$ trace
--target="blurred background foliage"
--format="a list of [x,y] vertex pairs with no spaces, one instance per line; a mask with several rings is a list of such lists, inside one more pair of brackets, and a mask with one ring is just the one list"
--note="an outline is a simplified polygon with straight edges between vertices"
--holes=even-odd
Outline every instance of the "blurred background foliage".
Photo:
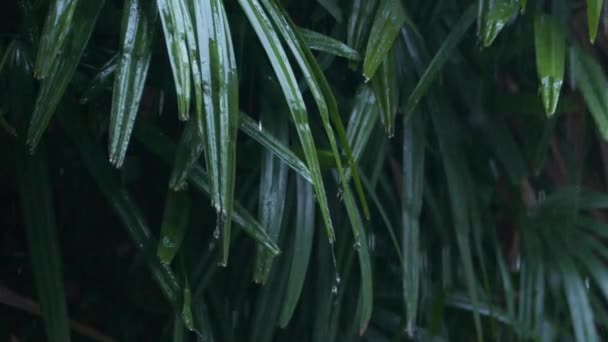
[[0,341],[330,341],[529,341],[600,341],[608,336],[608,194],[608,81],[604,70],[608,55],[608,7],[600,0],[409,0],[18,0],[0,4]]

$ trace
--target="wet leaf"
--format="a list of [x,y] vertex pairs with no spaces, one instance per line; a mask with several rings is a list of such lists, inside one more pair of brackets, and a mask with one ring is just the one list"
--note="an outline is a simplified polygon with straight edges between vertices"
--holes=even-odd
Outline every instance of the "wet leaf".
[[538,15],[535,19],[534,25],[535,41],[536,62],[538,75],[540,83],[539,90],[545,111],[549,115],[555,113],[563,80],[566,50],[565,45],[565,37],[561,27],[553,17],[548,15]]

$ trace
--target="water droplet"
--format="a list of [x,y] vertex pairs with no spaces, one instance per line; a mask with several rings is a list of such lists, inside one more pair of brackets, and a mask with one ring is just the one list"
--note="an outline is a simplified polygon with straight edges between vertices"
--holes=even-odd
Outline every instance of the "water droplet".
[[353,245],[353,247],[355,250],[359,250],[360,246],[361,248],[361,243],[359,239],[357,239]]
[[261,131],[262,131],[262,123],[261,119],[258,123],[258,130]]
[[336,274],[336,278],[335,278],[337,286],[338,285],[339,285],[341,281],[341,278],[339,274]]
[[331,290],[332,292],[332,294],[336,295],[338,292],[338,286],[334,285]]
[[216,226],[215,230],[214,228],[213,236],[215,239],[219,239],[220,235],[220,233],[219,226]]

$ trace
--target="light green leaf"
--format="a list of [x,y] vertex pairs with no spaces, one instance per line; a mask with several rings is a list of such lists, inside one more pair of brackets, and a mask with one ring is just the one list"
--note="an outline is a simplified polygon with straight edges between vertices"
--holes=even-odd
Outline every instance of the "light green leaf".
[[397,0],[381,0],[379,7],[376,12],[376,14],[369,37],[366,49],[363,67],[363,74],[367,81],[373,78],[378,68],[383,62],[391,49],[395,40],[399,33],[401,26],[405,23],[407,16],[401,1]]
[[589,38],[591,43],[595,43],[597,33],[599,26],[600,20],[603,4],[603,0],[586,0],[587,8],[587,14],[588,30]]
[[136,0],[129,0],[124,3],[122,27],[122,44],[114,83],[110,121],[109,138],[109,150],[110,162],[119,168],[123,164],[134,123],[138,112],[150,61],[155,33],[156,19],[156,6],[148,1]]
[[340,41],[328,36],[315,31],[309,30],[302,28],[298,28],[297,30],[308,48],[312,50],[315,50],[327,53],[354,61],[359,61],[361,58],[358,52],[349,46]]
[[379,69],[376,73],[372,80],[372,88],[380,108],[380,118],[386,133],[389,138],[394,137],[394,122],[397,111],[397,107],[399,103],[399,94],[400,88],[397,82],[397,75],[393,53],[389,52],[386,56]]
[[566,50],[566,44],[563,30],[554,17],[547,15],[536,15],[534,25],[536,61],[538,75],[540,83],[539,90],[545,111],[549,115],[555,113],[563,80]]
[[187,191],[177,191],[169,190],[167,194],[161,228],[161,233],[160,240],[158,245],[157,254],[160,259],[163,263],[170,264],[180,248],[182,242],[185,235],[189,219],[190,207],[190,203],[189,196]]
[[520,4],[520,0],[480,0],[484,2],[482,17],[482,21],[483,21],[481,29],[480,38],[484,47],[490,46],[494,40],[509,21],[521,9]]

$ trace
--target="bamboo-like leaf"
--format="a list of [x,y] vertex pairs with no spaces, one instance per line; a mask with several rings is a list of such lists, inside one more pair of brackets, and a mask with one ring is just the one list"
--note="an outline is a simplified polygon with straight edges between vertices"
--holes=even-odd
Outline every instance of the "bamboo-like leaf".
[[315,31],[309,30],[302,28],[297,28],[300,35],[309,49],[327,53],[354,61],[359,61],[361,58],[358,52],[349,46],[340,41],[328,36]]
[[555,113],[563,80],[566,50],[565,43],[565,37],[562,29],[553,17],[548,15],[539,15],[535,18],[534,27],[536,60],[537,70],[540,83],[539,90],[545,111],[549,115]]
[[305,159],[312,176],[313,184],[329,240],[334,241],[334,231],[329,211],[327,199],[320,171],[319,162],[317,158],[315,145],[308,122],[308,117],[305,105],[292,69],[289,64],[288,59],[275,30],[272,26],[268,17],[257,0],[238,0],[241,6],[254,29],[265,50],[281,86],[304,151]]
[[136,0],[129,0],[124,3],[122,27],[122,45],[115,78],[113,92],[109,134],[109,154],[110,162],[119,168],[123,164],[142,95],[152,51],[156,21],[156,8],[154,4],[148,1]]
[[188,13],[184,12],[184,5],[181,0],[157,0],[157,4],[164,32],[165,41],[170,62],[173,74],[174,82],[178,105],[178,112],[181,120],[187,120],[189,113],[189,109],[191,98],[191,79],[190,74],[191,70],[189,52],[186,39],[187,32],[192,29],[188,25],[189,20]]
[[212,189],[212,201],[219,216],[220,231],[222,243],[221,247],[220,264],[227,264],[229,251],[231,220],[226,218],[232,217],[234,194],[236,147],[236,137],[238,126],[238,82],[236,72],[236,64],[230,30],[222,0],[199,0],[194,3],[195,23],[198,42],[198,50],[200,54],[200,66],[205,112],[204,117],[199,117],[199,125],[206,142],[206,158]]
[[[135,129],[136,138],[152,153],[158,156],[164,162],[170,165],[175,151],[175,146],[169,139],[169,138],[157,129],[149,124],[142,123],[141,127]],[[255,220],[247,210],[237,202],[234,204],[234,210],[231,217],[233,221],[241,226],[245,232],[275,255],[279,255],[279,249],[276,244],[269,236],[259,222]],[[203,168],[197,165],[192,170],[188,177],[191,184],[194,188],[209,197],[211,197],[211,192],[208,177]]]
[[27,236],[29,254],[42,315],[48,340],[52,342],[70,341],[70,331],[62,273],[61,255],[55,223],[55,218],[51,191],[44,151],[38,151],[34,156],[29,156],[25,148],[22,148],[22,152],[19,157],[18,178],[19,191]]
[[274,154],[307,181],[312,184],[312,178],[309,170],[302,160],[276,137],[263,129],[262,125],[254,120],[246,114],[241,113],[240,118],[240,129],[246,134],[255,140]]
[[186,124],[179,141],[175,155],[175,159],[169,183],[169,187],[177,191],[182,189],[185,185],[189,174],[199,159],[204,147],[204,140],[199,129],[198,121],[197,117],[191,116]]
[[571,47],[570,52],[570,62],[576,83],[582,94],[588,109],[592,115],[599,131],[604,140],[608,140],[608,96],[604,90],[608,88],[608,81],[601,66],[589,55],[578,47]]
[[367,85],[362,85],[357,91],[355,99],[355,104],[351,112],[347,130],[348,140],[352,146],[353,156],[356,163],[360,161],[370,136],[375,126],[379,116],[379,104],[378,104],[372,88]]
[[397,74],[393,54],[389,52],[386,56],[372,80],[372,87],[380,108],[380,118],[386,133],[389,138],[394,137],[394,122],[398,104],[399,102],[399,87],[397,83]]
[[[34,72],[35,78],[43,79],[47,77],[56,63],[57,56],[68,39],[71,30],[73,30],[74,20],[80,20],[77,16],[84,13],[76,12],[76,9],[79,4],[79,0],[52,0],[49,7],[39,45]],[[94,18],[88,18],[85,20],[90,20]]]
[[377,70],[383,62],[389,53],[398,35],[402,25],[406,22],[407,15],[401,1],[389,0],[381,0],[374,22],[372,26],[365,54],[363,69],[363,74],[367,81],[373,78]]
[[102,151],[98,148],[87,134],[87,130],[79,117],[67,109],[60,117],[62,126],[78,148],[82,161],[108,202],[117,214],[131,238],[139,250],[144,255],[153,276],[168,301],[177,309],[181,292],[181,285],[167,264],[162,264],[156,255],[156,250],[158,243],[150,231],[140,210],[131,198],[127,191],[121,186],[113,175],[113,171],[103,156]]
[[186,328],[183,321],[178,313],[174,315],[175,316],[173,321],[172,342],[185,342]]
[[182,242],[185,235],[189,217],[190,209],[190,202],[187,191],[178,191],[168,190],[161,228],[161,233],[160,240],[158,245],[157,254],[160,259],[163,263],[170,264],[180,248]]
[[599,26],[600,20],[603,4],[603,0],[586,0],[587,8],[587,13],[588,31],[590,42],[593,43],[595,42]]
[[368,36],[374,19],[374,15],[378,4],[378,0],[352,0],[352,6],[347,26],[347,45],[353,48],[357,51],[362,52],[368,40]]
[[99,13],[104,4],[104,0],[98,1],[80,1],[77,3],[73,19],[70,23],[69,30],[67,37],[62,40],[62,44],[58,47],[61,58],[55,60],[48,68],[45,79],[42,81],[31,120],[28,132],[28,144],[33,152],[37,145],[48,125],[77,67],[81,56],[90,37],[96,22]]
[[285,328],[293,316],[296,307],[302,292],[310,260],[314,236],[315,220],[315,215],[314,198],[312,186],[301,177],[296,177],[296,184],[297,188],[296,193],[297,203],[295,220],[293,224],[295,232],[291,249],[291,255],[289,276],[280,316],[279,321],[279,327]]
[[482,0],[484,4],[482,12],[482,23],[480,35],[480,39],[484,47],[490,46],[494,40],[512,17],[517,14],[520,9],[520,0]]
[[343,123],[339,114],[337,104],[330,87],[318,64],[309,49],[307,49],[303,40],[299,35],[294,24],[290,21],[286,12],[277,4],[268,0],[262,0],[284,39],[291,50],[297,62],[302,70],[307,76],[305,78],[317,105],[336,165],[338,173],[342,181],[342,187],[343,191],[350,191],[348,184],[348,179],[344,170],[341,159],[333,128],[330,122],[334,125],[343,148],[350,164],[355,185],[366,218],[369,218],[369,211],[356,166],[352,154]]
[[476,7],[474,4],[469,6],[459,19],[450,32],[420,78],[415,88],[410,95],[407,101],[404,111],[406,119],[411,115],[421,99],[426,93],[428,89],[438,76],[443,66],[448,59],[452,51],[459,43],[466,32],[475,20],[476,14]]
[[97,74],[93,78],[83,93],[80,99],[80,104],[86,104],[99,97],[103,91],[112,87],[112,80],[116,71],[118,63],[118,55],[115,55],[102,66]]
[[420,216],[423,202],[425,166],[425,136],[424,117],[417,115],[404,126],[403,151],[403,163],[402,224],[403,232],[402,236],[403,274],[403,287],[407,317],[407,329],[410,336],[414,335],[420,292],[422,266],[420,242]]
[[[277,241],[281,231],[281,225],[283,221],[283,214],[287,189],[288,166],[272,153],[266,149],[262,151],[261,162],[261,172],[258,207],[258,215],[260,223],[265,227],[272,240]],[[255,282],[265,284],[268,278],[272,264],[272,255],[261,246],[258,245],[253,276]],[[272,134],[273,134],[283,143],[287,143],[288,139],[288,132],[287,121],[285,117],[280,117],[280,114],[272,114],[267,116],[265,128]]]

